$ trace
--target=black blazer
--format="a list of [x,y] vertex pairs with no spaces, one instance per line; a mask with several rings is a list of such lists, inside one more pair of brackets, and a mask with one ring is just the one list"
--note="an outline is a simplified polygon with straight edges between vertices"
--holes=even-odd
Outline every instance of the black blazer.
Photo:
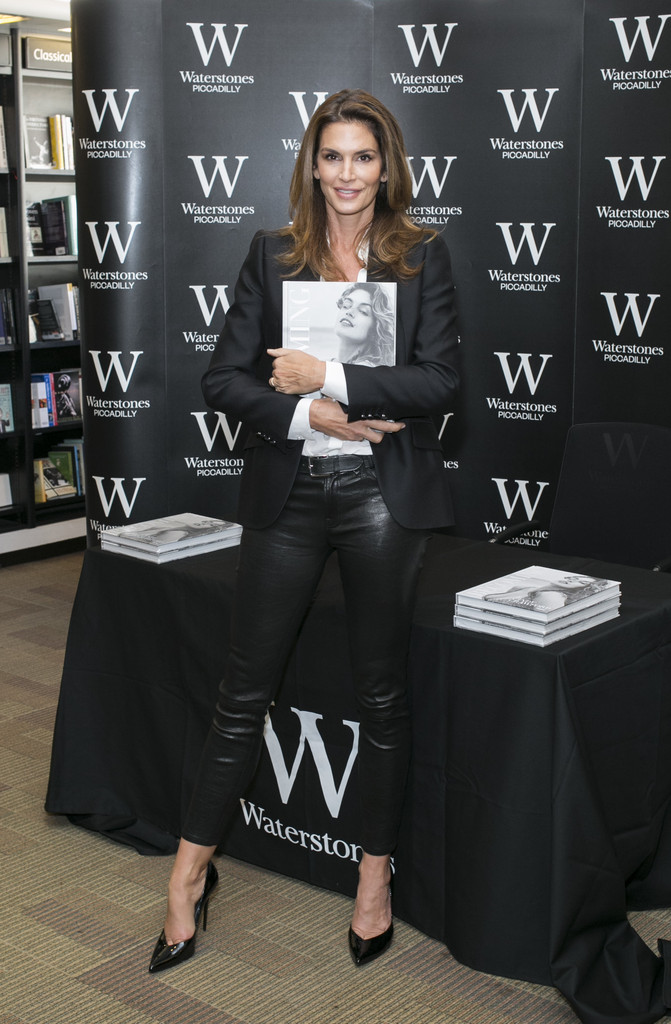
[[[406,428],[371,446],[381,492],[392,515],[402,525],[414,528],[435,528],[453,524],[452,502],[437,429],[431,417],[442,417],[450,409],[458,384],[454,293],[448,249],[440,237],[419,246],[409,255],[414,264],[424,263],[418,276],[397,284],[397,354],[395,367],[344,364],[349,400],[348,419],[384,418],[405,421]],[[281,347],[282,295],[282,272],[275,257],[287,249],[287,240],[271,232],[256,233],[239,277],[222,333],[201,385],[209,407],[237,417],[251,430],[245,442],[238,517],[243,526],[262,528],[273,522],[283,507],[295,479],[303,442],[286,439],[299,396],[276,393],[268,383],[273,364],[265,349]],[[316,280],[311,271],[305,271],[296,280]]]

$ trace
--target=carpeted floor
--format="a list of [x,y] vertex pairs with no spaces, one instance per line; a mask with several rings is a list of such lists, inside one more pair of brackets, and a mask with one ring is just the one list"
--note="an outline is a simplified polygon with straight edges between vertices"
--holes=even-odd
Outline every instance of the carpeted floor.
[[[49,767],[51,737],[70,610],[83,556],[79,553],[0,569],[0,921],[0,1024],[545,1024],[575,1024],[576,1019],[563,999],[552,989],[481,975],[458,964],[444,947],[399,921],[390,953],[365,969],[355,970],[345,947],[350,903],[345,899],[223,857],[218,860],[222,884],[211,902],[208,932],[199,936],[196,958],[159,976],[149,976],[145,968],[162,921],[169,860],[145,857],[44,813],[43,804]],[[637,915],[636,927],[653,944],[659,934],[671,934],[671,912]]]

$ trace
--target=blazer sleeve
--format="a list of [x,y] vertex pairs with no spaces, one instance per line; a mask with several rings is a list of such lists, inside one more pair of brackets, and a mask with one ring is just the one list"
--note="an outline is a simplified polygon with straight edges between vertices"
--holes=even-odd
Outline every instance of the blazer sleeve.
[[348,418],[350,422],[371,417],[393,419],[443,413],[452,403],[458,388],[458,342],[452,273],[449,252],[443,240],[438,237],[419,248],[423,264],[419,274],[412,280],[398,284],[397,337],[397,361],[394,367],[369,367],[353,364],[344,364],[349,399]]
[[271,236],[265,232],[258,232],[254,237],[236,283],[233,301],[227,313],[225,323],[208,368],[202,379],[202,390],[207,403],[214,410],[225,412],[237,417],[266,440],[281,446],[293,446],[287,439],[290,424],[300,396],[279,394],[267,384],[272,372],[272,361],[266,352],[266,348],[279,346],[281,342],[277,318],[271,314],[272,306],[270,291],[279,287],[279,274],[268,241]]

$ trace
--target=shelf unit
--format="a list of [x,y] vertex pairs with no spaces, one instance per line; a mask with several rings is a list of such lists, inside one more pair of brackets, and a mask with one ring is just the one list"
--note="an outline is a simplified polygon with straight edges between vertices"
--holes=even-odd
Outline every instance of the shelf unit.
[[[14,28],[11,33],[12,66],[0,67],[0,101],[4,112],[9,168],[0,172],[0,203],[6,210],[10,257],[0,259],[0,288],[11,288],[14,296],[17,344],[0,346],[0,383],[11,383],[15,429],[10,433],[0,433],[0,473],[9,473],[13,504],[0,508],[0,552],[22,546],[10,533],[25,531],[36,538],[50,532],[40,528],[84,516],[84,497],[58,499],[45,503],[35,503],[33,459],[45,456],[50,448],[64,439],[82,435],[81,421],[72,421],[53,427],[34,428],[31,419],[31,374],[52,372],[81,366],[80,341],[30,342],[28,327],[28,294],[30,289],[45,285],[78,281],[77,256],[29,256],[24,220],[26,203],[60,197],[75,191],[74,171],[25,168],[23,128],[25,114],[51,115],[59,113],[72,115],[72,78],[70,73],[24,69],[22,65],[22,33]],[[71,536],[73,526],[69,523],[64,533]],[[58,539],[58,530],[54,530],[50,539]]]

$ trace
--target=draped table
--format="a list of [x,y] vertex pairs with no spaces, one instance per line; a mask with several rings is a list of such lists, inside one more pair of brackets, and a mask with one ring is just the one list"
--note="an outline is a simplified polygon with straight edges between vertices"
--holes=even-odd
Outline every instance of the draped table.
[[[415,742],[400,843],[395,855],[394,913],[447,946],[459,961],[478,970],[558,987],[585,1024],[654,1022],[665,1013],[664,959],[650,950],[627,921],[627,909],[671,906],[671,577],[644,570],[437,535],[430,543],[414,620],[409,672]],[[68,639],[55,732],[46,809],[150,854],[174,851],[227,651],[237,549],[230,549],[159,565],[95,550],[86,552]],[[282,690],[270,713],[259,771],[220,847],[226,854],[351,895],[356,885],[358,817],[357,728],[337,565],[329,564],[286,670]],[[619,618],[542,648],[453,627],[454,592],[534,563],[621,581],[622,606]]]

